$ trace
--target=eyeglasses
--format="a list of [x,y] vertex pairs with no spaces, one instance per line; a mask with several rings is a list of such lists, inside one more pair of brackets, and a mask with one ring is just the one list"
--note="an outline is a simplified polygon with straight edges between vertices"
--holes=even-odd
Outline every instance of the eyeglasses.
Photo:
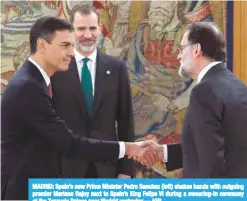
[[186,47],[194,45],[195,44],[188,44],[186,45],[180,45],[179,44],[178,49],[181,54],[182,52]]

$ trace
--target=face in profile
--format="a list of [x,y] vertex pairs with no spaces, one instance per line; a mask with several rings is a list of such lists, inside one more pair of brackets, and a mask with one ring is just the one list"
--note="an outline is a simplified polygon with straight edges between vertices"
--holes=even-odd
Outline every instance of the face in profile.
[[73,50],[74,38],[74,33],[68,30],[62,30],[60,31],[56,31],[52,40],[48,42],[45,43],[44,54],[44,58],[46,63],[54,72],[59,71],[64,71],[68,70],[68,67],[72,56],[74,56]]
[[78,12],[74,15],[73,27],[74,25],[76,44],[76,49],[83,54],[87,55],[92,53],[96,48],[100,33],[100,29],[98,21],[98,15],[93,12],[92,12],[88,15],[82,15]]
[[185,32],[185,34],[183,36],[182,41],[181,41],[179,50],[178,59],[180,60],[179,75],[182,77],[187,77],[187,76],[191,77],[190,75],[193,68],[193,55],[192,44],[191,46],[188,40],[188,38],[189,32]]

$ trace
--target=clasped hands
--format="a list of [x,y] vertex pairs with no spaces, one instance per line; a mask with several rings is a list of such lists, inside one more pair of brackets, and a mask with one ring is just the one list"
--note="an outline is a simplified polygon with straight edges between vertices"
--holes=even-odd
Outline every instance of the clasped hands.
[[129,159],[133,159],[136,161],[141,163],[142,164],[147,166],[147,168],[152,168],[155,163],[163,160],[164,156],[163,150],[163,146],[156,143],[156,142],[149,140],[145,141],[135,142],[127,142],[125,143],[126,151],[125,155],[127,155]]

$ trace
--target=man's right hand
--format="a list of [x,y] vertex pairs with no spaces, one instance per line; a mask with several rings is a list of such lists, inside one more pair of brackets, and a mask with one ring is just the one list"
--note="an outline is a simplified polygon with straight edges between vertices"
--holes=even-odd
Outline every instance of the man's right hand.
[[125,155],[129,156],[128,157],[128,158],[132,158],[137,161],[141,163],[146,165],[148,168],[152,168],[155,163],[159,161],[163,160],[163,146],[158,144],[153,141],[149,140],[150,141],[131,142],[127,142],[125,143],[126,151]]

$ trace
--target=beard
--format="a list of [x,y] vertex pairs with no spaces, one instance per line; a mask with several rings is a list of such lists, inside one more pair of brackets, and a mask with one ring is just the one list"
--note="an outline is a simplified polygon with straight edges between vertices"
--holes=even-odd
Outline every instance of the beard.
[[97,45],[95,44],[94,44],[90,46],[83,46],[85,45],[76,44],[76,49],[80,50],[84,52],[91,52],[95,49]]
[[190,77],[189,74],[190,68],[190,64],[188,63],[186,64],[181,64],[178,71],[179,76],[183,78],[189,78]]

